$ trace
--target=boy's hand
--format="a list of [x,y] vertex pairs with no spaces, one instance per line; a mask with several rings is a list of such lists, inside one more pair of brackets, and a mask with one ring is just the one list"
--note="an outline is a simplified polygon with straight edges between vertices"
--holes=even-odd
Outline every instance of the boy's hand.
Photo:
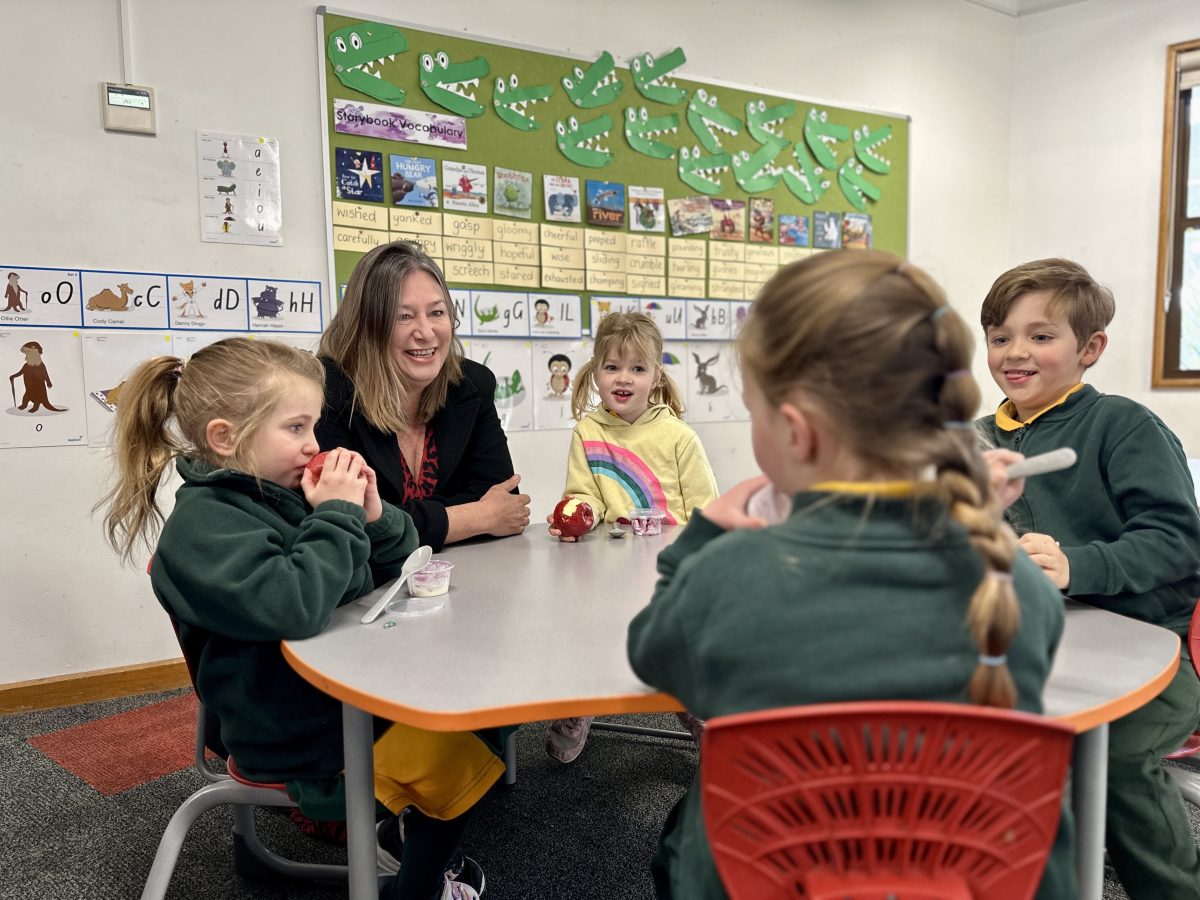
[[314,483],[312,472],[306,468],[302,476],[301,487],[309,504],[315,508],[322,502],[335,499],[342,500],[363,506],[366,492],[367,479],[363,472],[365,465],[360,455],[343,448],[337,448],[330,453],[326,460],[319,482]]
[[1031,558],[1047,575],[1055,586],[1062,590],[1066,590],[1070,579],[1069,562],[1056,541],[1048,535],[1030,532],[1019,537],[1019,544]]
[[727,531],[742,528],[764,528],[767,523],[761,518],[750,516],[747,512],[747,505],[751,496],[768,483],[768,478],[760,475],[737,484],[702,509],[703,515],[715,524]]
[[1022,495],[1025,484],[1025,478],[1009,479],[1007,468],[1025,459],[1024,455],[1008,449],[993,449],[982,452],[989,469],[989,481],[991,492],[998,500],[1001,509],[1005,509]]

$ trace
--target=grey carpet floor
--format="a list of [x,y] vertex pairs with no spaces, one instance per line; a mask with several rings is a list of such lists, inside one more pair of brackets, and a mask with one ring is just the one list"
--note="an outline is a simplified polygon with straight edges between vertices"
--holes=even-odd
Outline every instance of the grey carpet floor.
[[[525,726],[518,733],[518,782],[513,788],[495,788],[481,804],[468,831],[465,850],[482,864],[488,878],[487,900],[654,900],[647,870],[663,820],[694,774],[697,756],[690,743],[594,731],[582,756],[568,767],[551,760],[542,750],[543,723]],[[175,694],[162,694],[0,717],[0,897],[4,900],[121,900],[138,897],[163,829],[177,806],[203,783],[196,773],[187,769],[110,797],[103,796],[28,745],[27,738],[137,707]],[[320,900],[345,896],[345,888],[308,883],[261,883],[235,874],[228,809],[216,809],[203,816],[188,835],[168,895],[173,900],[240,900],[244,898]],[[283,813],[261,809],[256,822],[264,843],[284,856],[318,862],[344,862],[344,852],[302,835]],[[677,729],[673,715],[612,719]],[[1109,871],[1104,900],[1124,900],[1126,895]],[[1200,836],[1200,815],[1189,807],[1194,833]]]

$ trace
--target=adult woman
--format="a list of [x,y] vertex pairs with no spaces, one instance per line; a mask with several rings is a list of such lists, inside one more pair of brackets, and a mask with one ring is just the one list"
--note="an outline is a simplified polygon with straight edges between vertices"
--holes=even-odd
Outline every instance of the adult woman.
[[503,536],[520,533],[529,522],[529,496],[515,492],[519,483],[494,404],[495,378],[487,368],[466,358],[456,334],[453,306],[441,271],[416,243],[400,241],[374,248],[357,264],[349,280],[339,310],[323,335],[318,353],[326,368],[326,396],[316,436],[322,448],[346,447],[362,454],[377,473],[380,495],[412,515],[422,542],[435,548],[478,535]]

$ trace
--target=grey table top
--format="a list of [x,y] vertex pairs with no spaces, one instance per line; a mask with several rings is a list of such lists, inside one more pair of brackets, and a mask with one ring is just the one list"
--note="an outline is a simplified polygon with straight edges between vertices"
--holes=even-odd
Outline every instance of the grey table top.
[[[352,603],[336,611],[329,627],[319,637],[284,643],[285,656],[306,679],[336,698],[382,717],[434,730],[464,730],[575,715],[679,710],[676,700],[641,683],[630,669],[625,650],[628,622],[650,599],[657,576],[655,562],[658,552],[673,539],[677,530],[667,526],[662,536],[630,536],[614,541],[600,528],[575,545],[557,541],[540,524],[513,538],[451,546],[436,556],[455,563],[445,607],[435,614],[400,619],[385,614],[368,626],[359,623],[364,607]],[[1045,692],[1046,712],[1084,730],[1116,718],[1148,701],[1166,685],[1178,665],[1179,639],[1169,631],[1069,601],[1065,633]]]

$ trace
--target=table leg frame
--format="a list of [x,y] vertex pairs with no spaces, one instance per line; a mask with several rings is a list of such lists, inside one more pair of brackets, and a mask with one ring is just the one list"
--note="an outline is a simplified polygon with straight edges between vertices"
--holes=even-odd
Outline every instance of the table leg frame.
[[347,850],[349,874],[349,900],[378,900],[379,886],[376,869],[376,842],[373,782],[373,740],[372,715],[343,702],[343,729],[345,764],[347,830]]
[[1109,727],[1107,723],[1076,735],[1072,763],[1072,806],[1075,818],[1076,836],[1076,854],[1079,894],[1080,900],[1101,900],[1103,894],[1104,872],[1104,850]]

